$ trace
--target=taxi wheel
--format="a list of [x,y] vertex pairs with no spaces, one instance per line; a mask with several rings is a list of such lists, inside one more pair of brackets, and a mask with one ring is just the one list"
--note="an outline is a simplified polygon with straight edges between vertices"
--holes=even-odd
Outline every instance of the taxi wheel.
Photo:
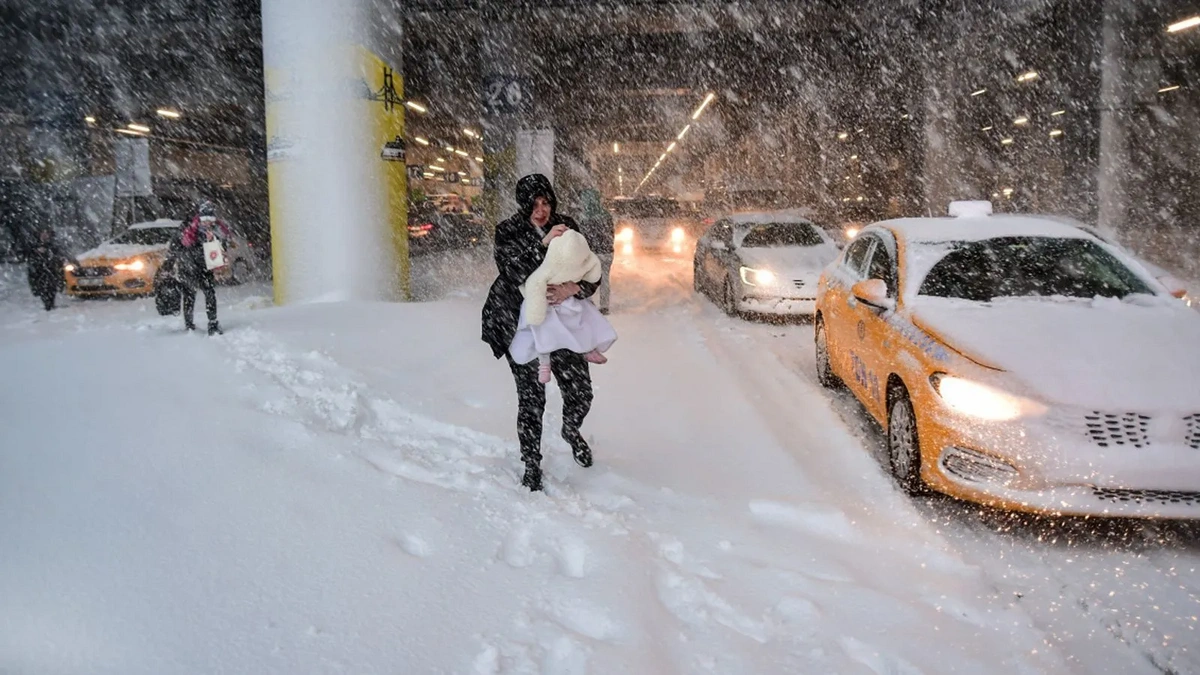
[[818,381],[823,387],[835,389],[840,387],[841,381],[832,370],[829,353],[826,330],[822,318],[818,317],[815,329],[815,355],[816,369]]
[[893,386],[889,392],[887,443],[888,456],[892,473],[899,486],[908,494],[913,495],[922,494],[927,491],[920,476],[921,462],[920,446],[914,410],[907,391],[902,384]]

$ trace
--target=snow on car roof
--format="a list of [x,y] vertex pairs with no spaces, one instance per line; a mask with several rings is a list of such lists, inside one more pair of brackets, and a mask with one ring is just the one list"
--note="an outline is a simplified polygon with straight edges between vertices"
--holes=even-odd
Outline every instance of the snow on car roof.
[[960,241],[979,241],[1000,237],[1044,237],[1067,238],[1093,238],[1090,234],[1060,220],[1036,216],[992,215],[984,216],[949,218],[909,218],[886,221],[877,224],[895,232],[908,242],[941,243]]
[[178,220],[163,218],[152,221],[142,222],[134,224],[128,228],[132,230],[139,229],[170,228],[177,228],[182,225],[182,221]]
[[737,225],[742,225],[776,223],[812,223],[813,212],[809,209],[803,208],[769,211],[740,212],[727,216],[728,220]]

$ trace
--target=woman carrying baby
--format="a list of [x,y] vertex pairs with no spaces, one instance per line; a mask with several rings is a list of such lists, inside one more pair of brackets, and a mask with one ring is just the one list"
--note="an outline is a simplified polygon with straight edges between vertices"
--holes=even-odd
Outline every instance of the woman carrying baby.
[[[592,466],[592,454],[579,429],[590,409],[593,397],[588,360],[584,353],[604,349],[602,328],[583,316],[591,302],[560,309],[569,300],[583,301],[597,291],[598,284],[590,280],[591,270],[583,268],[577,279],[553,283],[562,278],[560,270],[543,269],[530,284],[526,284],[546,259],[552,241],[570,231],[578,233],[578,226],[569,218],[556,212],[557,199],[548,179],[539,173],[520,178],[516,187],[517,214],[496,225],[494,255],[498,272],[482,311],[482,339],[490,345],[496,358],[506,357],[516,385],[518,401],[517,426],[525,472],[522,483],[532,491],[542,490],[541,455],[542,418],[545,406],[545,383],[539,380],[540,350],[555,344],[547,336],[539,343],[533,334],[542,330],[529,328],[534,355],[528,362],[520,362],[511,354],[526,298],[521,291],[545,288],[545,321],[535,324],[529,322],[531,308],[526,307],[526,325],[563,327],[557,337],[573,336],[576,340],[585,322],[590,333],[572,347],[587,348],[583,354],[568,347],[548,351],[549,366],[563,395],[562,436],[571,447],[574,460],[583,467]],[[578,253],[577,243],[562,247],[566,260]],[[582,260],[568,261],[565,266],[587,267],[586,255]],[[569,269],[566,276],[575,276]]]

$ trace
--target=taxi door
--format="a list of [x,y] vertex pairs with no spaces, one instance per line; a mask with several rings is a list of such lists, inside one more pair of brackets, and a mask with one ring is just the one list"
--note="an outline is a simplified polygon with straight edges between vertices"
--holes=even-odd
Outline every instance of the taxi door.
[[[878,420],[886,420],[887,376],[893,371],[892,356],[896,344],[891,326],[888,322],[895,310],[871,306],[855,298],[851,295],[847,303],[848,309],[845,325],[850,333],[845,342],[850,353],[850,376],[846,381],[870,413]],[[894,303],[898,301],[898,287],[895,242],[885,233],[872,232],[869,236],[873,242],[862,279],[880,279],[888,286],[888,298]]]
[[857,344],[852,302],[856,302],[851,293],[851,286],[863,279],[871,250],[876,242],[869,237],[859,237],[847,247],[838,264],[827,276],[826,302],[824,306],[824,322],[831,366],[836,374],[849,386],[853,386],[853,362],[851,351]]

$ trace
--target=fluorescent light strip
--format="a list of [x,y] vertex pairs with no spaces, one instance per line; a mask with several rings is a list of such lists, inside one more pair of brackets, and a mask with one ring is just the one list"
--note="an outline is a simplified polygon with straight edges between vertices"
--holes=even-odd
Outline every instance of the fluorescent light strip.
[[1169,25],[1167,28],[1167,32],[1177,32],[1195,27],[1200,25],[1200,16],[1194,16]]
[[427,108],[420,104],[413,101],[406,101],[405,106],[419,113],[424,114],[428,112]]
[[700,105],[692,115],[691,118],[693,120],[697,120],[701,114],[710,102],[715,98],[715,93],[709,92],[703,101]]

